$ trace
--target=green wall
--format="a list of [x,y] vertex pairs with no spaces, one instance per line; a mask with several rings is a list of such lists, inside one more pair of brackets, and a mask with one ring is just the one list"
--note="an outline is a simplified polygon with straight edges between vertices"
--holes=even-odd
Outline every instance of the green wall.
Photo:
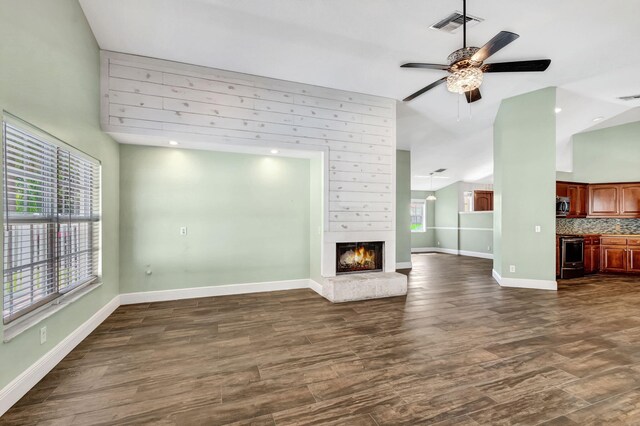
[[493,238],[493,212],[473,212],[465,213],[459,213],[459,249],[463,252],[470,252],[492,254]]
[[557,172],[557,180],[562,180],[589,183],[627,182],[640,181],[640,122],[637,122],[573,135],[573,173]]
[[410,229],[411,225],[410,213],[411,191],[411,174],[410,151],[397,150],[396,155],[396,263],[411,262],[411,240],[412,238]]
[[[7,343],[0,343],[0,389],[40,358],[118,294],[118,170],[119,166],[118,145],[99,129],[99,52],[97,44],[81,10],[77,0],[32,0],[26,1],[0,0],[0,64],[0,108],[52,134],[60,139],[100,160],[102,164],[102,188],[103,240],[102,251],[103,285],[45,320],[40,325],[30,328]],[[47,325],[48,342],[40,346],[39,328]]]
[[459,200],[460,182],[455,183],[436,191],[435,212],[435,247],[443,249],[459,250],[458,231],[459,223],[458,214],[460,210]]
[[[435,229],[433,228],[435,225],[435,201],[426,201],[426,226],[427,228],[425,232],[411,232],[411,249],[428,248],[434,247]],[[434,194],[432,191],[411,191],[411,199],[426,200],[427,196]]]
[[[310,160],[267,156],[123,145],[121,149],[120,190],[120,288],[122,293],[241,283],[248,283],[310,278]],[[187,226],[187,236],[181,236],[178,229]],[[153,274],[144,275],[149,264]]]
[[[555,88],[548,88],[503,100],[494,123],[494,270],[504,278],[518,278],[551,281],[555,281],[555,207],[553,202],[555,195]],[[534,233],[535,225],[541,225],[541,233]],[[509,265],[515,265],[516,273],[509,272]]]

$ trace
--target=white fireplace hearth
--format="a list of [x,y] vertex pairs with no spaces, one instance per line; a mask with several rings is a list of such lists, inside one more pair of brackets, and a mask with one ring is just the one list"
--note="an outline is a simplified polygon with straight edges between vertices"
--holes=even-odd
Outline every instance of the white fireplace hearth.
[[335,303],[390,297],[407,295],[407,276],[396,272],[366,272],[364,273],[359,273],[340,275],[330,278],[325,278],[322,284],[322,296]]

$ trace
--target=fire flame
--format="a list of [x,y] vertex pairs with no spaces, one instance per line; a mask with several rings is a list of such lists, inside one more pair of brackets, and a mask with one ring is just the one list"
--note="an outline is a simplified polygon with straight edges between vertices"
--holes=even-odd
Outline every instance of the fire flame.
[[340,265],[361,268],[359,267],[375,268],[375,250],[366,250],[362,245],[354,250],[349,250],[344,253],[340,256]]

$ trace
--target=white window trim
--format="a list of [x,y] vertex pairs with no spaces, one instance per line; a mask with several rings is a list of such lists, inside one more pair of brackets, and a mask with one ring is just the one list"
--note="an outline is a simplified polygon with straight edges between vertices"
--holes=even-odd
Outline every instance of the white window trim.
[[[102,180],[102,173],[100,173],[100,181],[98,186],[99,196],[99,211],[100,217],[98,233],[98,256],[97,275],[94,279],[74,288],[45,304],[7,323],[2,324],[2,341],[6,343],[45,320],[87,294],[102,286],[102,252],[103,234],[102,229],[103,225],[102,214],[103,205],[102,200],[103,193]],[[54,136],[23,120],[5,111],[2,111],[0,126],[5,122],[11,125],[29,129],[34,135],[91,161],[96,161],[101,169],[101,161],[77,149]],[[4,132],[0,131],[0,147],[4,143],[3,136]],[[3,288],[0,288],[0,296],[3,296]]]
[[427,217],[426,200],[422,199],[411,199],[411,204],[422,204],[423,208],[423,213],[422,217],[423,221],[422,226],[423,224],[422,230],[415,230],[411,229],[412,234],[413,233],[423,233],[427,232]]
[[80,299],[85,295],[100,287],[103,283],[98,281],[77,288],[26,314],[4,325],[3,336],[3,342],[7,343],[19,335],[42,322],[67,306]]

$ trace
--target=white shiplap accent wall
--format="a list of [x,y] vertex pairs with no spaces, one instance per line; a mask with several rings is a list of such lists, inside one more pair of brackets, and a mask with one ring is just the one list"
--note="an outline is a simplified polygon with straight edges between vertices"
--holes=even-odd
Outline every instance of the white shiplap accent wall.
[[325,193],[325,233],[334,233],[329,240],[367,240],[366,232],[373,232],[372,238],[380,238],[381,230],[387,239],[396,240],[391,235],[395,229],[395,116],[396,100],[238,73],[131,55],[102,51],[102,128],[117,139],[119,135],[154,136],[223,144],[276,146],[324,151],[328,187]]

